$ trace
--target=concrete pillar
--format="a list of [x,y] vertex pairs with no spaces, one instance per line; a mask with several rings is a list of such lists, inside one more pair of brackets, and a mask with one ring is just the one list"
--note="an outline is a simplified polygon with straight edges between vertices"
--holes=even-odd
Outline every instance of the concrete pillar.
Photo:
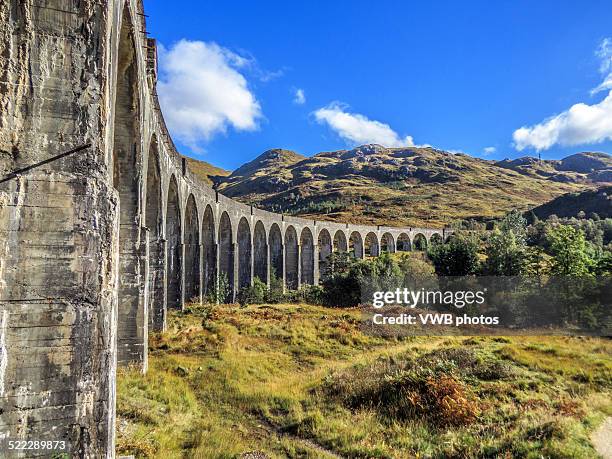
[[284,240],[282,244],[281,242],[282,263],[282,274],[281,278],[282,282],[282,289],[283,293],[286,293],[286,270],[287,272],[286,265],[286,254]]
[[147,372],[148,366],[148,339],[149,319],[148,315],[149,311],[149,300],[150,296],[149,289],[150,284],[149,280],[151,275],[149,262],[150,258],[150,253],[149,240],[150,234],[149,229],[145,227],[141,227],[141,246],[144,250],[141,259],[143,262],[143,274],[144,272],[143,292],[141,296],[142,308],[141,307],[142,315],[139,321],[142,325],[142,367],[141,369],[143,374]]
[[272,271],[271,262],[270,249],[270,245],[267,241],[266,244],[266,268],[267,266],[266,273],[266,284],[269,289],[271,285],[271,269]]
[[319,246],[317,241],[314,241],[313,250],[314,263],[313,264],[313,281],[314,285],[318,285],[319,283],[320,278],[319,259]]
[[239,261],[238,257],[239,253],[238,248],[238,244],[235,242],[233,242],[230,249],[233,255],[232,257],[233,263],[233,271],[232,288],[231,301],[233,304],[236,300],[239,289]]
[[184,243],[180,243],[179,246],[180,265],[179,269],[180,275],[180,310],[183,311],[185,307],[185,275],[186,277],[185,268],[185,254],[186,252]]
[[204,268],[204,244],[199,244],[198,248],[199,268],[198,272],[199,280],[198,284],[199,300],[199,304],[202,305],[203,303],[205,275]]
[[220,274],[221,272],[220,267],[219,244],[215,242],[213,249],[214,250],[215,264],[214,283],[215,283],[214,287],[215,291],[216,303],[219,304],[218,294],[220,286]]
[[298,238],[297,251],[297,289],[299,290],[301,286],[301,272],[302,244],[300,243]]
[[159,244],[160,244],[159,248],[161,252],[163,261],[162,286],[162,305],[157,306],[156,321],[156,329],[160,331],[165,331],[167,328],[167,284],[168,268],[167,239],[160,239]]
[[251,234],[251,236],[250,265],[250,283],[251,287],[253,285],[254,275],[254,268],[255,252],[255,248],[253,242],[253,238]]

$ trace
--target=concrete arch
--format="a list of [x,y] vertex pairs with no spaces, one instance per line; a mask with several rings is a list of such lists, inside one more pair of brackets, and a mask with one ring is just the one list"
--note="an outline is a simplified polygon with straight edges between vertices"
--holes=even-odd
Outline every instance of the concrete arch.
[[410,238],[407,233],[400,233],[399,237],[398,235],[396,246],[398,251],[406,252],[407,251],[411,251],[412,249]]
[[354,231],[350,234],[349,241],[349,253],[354,257],[360,259],[364,259],[364,248],[363,241],[361,235],[358,231]]
[[167,244],[166,297],[167,308],[182,309],[182,275],[183,271],[182,266],[183,259],[182,246],[182,233],[181,222],[182,222],[177,180],[173,174],[170,179],[167,194],[166,214],[165,223],[165,233]]
[[205,209],[202,222],[201,241],[202,255],[201,259],[203,264],[202,271],[203,294],[206,295],[213,291],[215,286],[217,270],[216,250],[215,223],[214,214],[211,205],[207,205]]
[[382,235],[381,240],[381,251],[384,252],[389,253],[393,253],[396,251],[395,242],[393,236],[388,232],[386,232]]
[[158,145],[156,136],[152,136],[147,161],[146,199],[145,218],[145,225],[148,229],[149,261],[149,267],[148,286],[149,290],[148,307],[148,314],[149,328],[158,331],[164,329],[166,304],[164,291],[165,255],[165,245],[163,237],[163,204],[161,180]]
[[184,259],[184,287],[186,300],[199,302],[200,290],[200,236],[198,212],[194,196],[190,193],[185,210]]
[[233,300],[235,292],[234,285],[234,244],[231,219],[226,211],[223,211],[219,220],[218,239],[218,249],[219,277],[225,279],[229,288],[228,294],[226,301]]
[[252,280],[252,248],[251,229],[246,217],[242,217],[239,222],[237,230],[237,235],[238,285],[238,289],[249,286]]
[[268,282],[268,247],[265,228],[261,220],[258,220],[255,225],[253,235],[253,261],[254,269],[253,267],[254,276],[263,282]]
[[427,250],[428,244],[428,242],[426,236],[422,233],[418,233],[414,236],[412,245],[414,250],[419,251],[423,251]]
[[368,232],[365,238],[365,253],[367,257],[371,257],[378,256],[380,252],[379,244],[377,236],[374,232]]
[[331,263],[330,256],[332,252],[332,241],[330,233],[327,229],[323,229],[319,231],[317,240],[319,251],[319,266],[321,279],[324,279],[330,276],[331,270]]
[[270,275],[280,279],[284,279],[283,247],[283,241],[279,225],[277,223],[273,223],[270,228],[268,237],[270,256]]
[[290,225],[285,230],[284,246],[285,266],[285,286],[289,289],[296,290],[299,286],[299,260],[298,239],[296,230],[294,226]]
[[314,283],[314,242],[311,230],[307,227],[302,229],[300,237],[300,243],[301,283],[313,285]]
[[141,115],[139,92],[138,64],[136,57],[136,43],[127,6],[123,12],[123,17],[119,37],[116,83],[115,89],[112,162],[112,184],[119,194],[120,216],[119,244],[117,358],[120,363],[141,362],[146,365],[146,346],[143,342],[147,334],[148,314],[141,293],[140,279],[144,274],[144,266],[141,262],[139,252],[140,233],[139,216],[140,181],[142,174],[138,165],[142,163],[140,119]]
[[335,252],[347,252],[348,250],[348,245],[345,233],[341,230],[337,230],[334,235],[333,246],[334,253]]

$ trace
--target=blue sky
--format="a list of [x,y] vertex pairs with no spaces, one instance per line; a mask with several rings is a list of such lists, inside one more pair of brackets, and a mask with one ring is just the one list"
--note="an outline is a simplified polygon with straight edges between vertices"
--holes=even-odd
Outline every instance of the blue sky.
[[270,148],[287,148],[307,155],[377,141],[388,146],[426,145],[492,159],[541,154],[545,158],[559,158],[581,150],[612,151],[612,3],[604,1],[401,2],[397,1],[269,2],[145,1],[148,31],[162,44],[158,90],[166,119],[181,152],[232,170]]

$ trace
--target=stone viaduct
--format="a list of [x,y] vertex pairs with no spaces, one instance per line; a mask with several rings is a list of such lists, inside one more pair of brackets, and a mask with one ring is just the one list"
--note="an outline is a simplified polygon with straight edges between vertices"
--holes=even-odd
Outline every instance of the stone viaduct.
[[[148,331],[164,329],[167,309],[182,308],[186,301],[201,301],[223,278],[229,282],[228,302],[256,277],[269,283],[271,274],[278,276],[289,290],[317,283],[331,251],[346,251],[357,257],[376,256],[382,251],[410,250],[447,235],[444,230],[366,226],[311,220],[271,213],[226,198],[198,180],[177,152],[165,126],[156,95],[157,57],[155,40],[147,37],[142,0],[3,0],[0,5],[0,177],[85,143],[91,146],[81,152],[28,171],[0,185],[0,452],[6,439],[66,440],[77,457],[114,457],[115,377],[117,364],[136,364],[146,372]],[[22,457],[47,456],[45,452],[26,451]]]

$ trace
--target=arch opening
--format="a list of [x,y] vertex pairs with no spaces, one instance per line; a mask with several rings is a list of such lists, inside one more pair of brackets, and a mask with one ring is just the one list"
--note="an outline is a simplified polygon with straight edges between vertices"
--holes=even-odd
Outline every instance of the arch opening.
[[323,280],[329,277],[331,270],[331,263],[330,256],[332,252],[332,242],[330,232],[326,229],[322,229],[319,233],[318,237],[319,257],[319,262],[320,278]]
[[285,242],[284,246],[285,250],[285,284],[288,289],[295,290],[299,287],[298,268],[299,264],[297,232],[293,226],[288,226],[285,232]]
[[207,205],[204,214],[202,224],[202,258],[203,294],[207,295],[213,292],[215,286],[217,270],[216,262],[215,231],[215,222],[211,205]]
[[379,255],[379,246],[378,239],[375,233],[371,232],[366,235],[365,244],[365,252],[366,256],[370,257],[374,257]]
[[238,262],[238,289],[251,285],[252,252],[251,235],[250,227],[246,218],[242,217],[239,223],[237,236]]
[[441,244],[443,243],[443,239],[441,234],[437,233],[433,233],[430,238],[430,245],[434,245]]
[[266,284],[268,281],[268,252],[265,229],[263,224],[260,220],[255,225],[253,237],[253,253],[254,275]]
[[413,240],[413,244],[414,250],[419,251],[423,251],[427,250],[428,243],[426,238],[422,233],[418,233],[414,236]]
[[301,283],[313,285],[314,283],[314,245],[312,233],[309,228],[304,228],[301,233],[300,240],[300,251],[301,273]]
[[359,232],[355,231],[350,234],[349,241],[349,252],[352,257],[360,259],[364,258],[364,251],[362,238]]
[[200,248],[199,225],[198,214],[194,196],[190,193],[185,212],[185,236],[184,240],[185,262],[184,284],[185,292],[185,298],[190,301],[199,302],[200,288]]
[[397,250],[402,252],[411,251],[412,249],[410,240],[409,236],[405,233],[401,233],[398,237],[397,242]]
[[387,253],[393,253],[396,251],[395,246],[395,242],[392,235],[391,234],[387,232],[388,233],[384,233],[381,239],[381,251]]
[[279,226],[275,223],[270,227],[269,238],[270,262],[270,276],[279,279],[284,279],[283,253],[283,242],[281,232]]
[[149,310],[148,314],[149,326],[154,330],[163,330],[165,321],[165,306],[164,283],[165,261],[165,249],[162,234],[162,192],[159,163],[159,157],[157,139],[153,137],[149,151],[147,162],[145,225],[148,229],[149,261],[149,295],[148,304]]
[[334,252],[347,252],[348,250],[348,246],[345,233],[343,231],[339,230],[337,230],[334,236],[333,247]]
[[167,252],[166,302],[168,308],[178,309],[182,308],[182,273],[181,226],[180,204],[176,179],[173,175],[170,180],[168,191],[166,211],[166,230]]
[[228,289],[225,301],[232,301],[234,297],[234,248],[231,221],[227,212],[223,212],[220,219],[219,226],[218,244],[219,258],[219,282],[226,282]]

